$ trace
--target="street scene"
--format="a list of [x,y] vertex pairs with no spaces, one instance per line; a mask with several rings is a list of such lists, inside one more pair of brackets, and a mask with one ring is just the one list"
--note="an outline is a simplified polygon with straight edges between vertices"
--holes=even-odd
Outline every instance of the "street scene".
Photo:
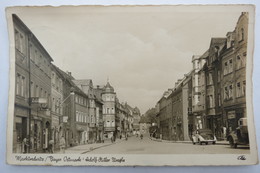
[[134,136],[126,140],[119,140],[114,143],[106,143],[102,145],[94,144],[96,145],[89,145],[74,147],[69,149],[65,151],[66,154],[70,154],[74,153],[91,155],[92,154],[191,154],[189,153],[196,154],[202,154],[200,153],[209,154],[249,154],[248,146],[241,146],[236,149],[230,147],[227,141],[221,141],[216,145],[192,145],[190,141],[180,142],[174,142],[154,140],[150,139],[149,137],[144,135],[143,139]]
[[[218,14],[213,13],[208,16],[197,12],[185,15],[177,13],[172,19],[180,18],[172,27],[164,16],[151,16],[138,11],[128,19],[123,15],[111,14],[111,24],[106,19],[106,10],[96,14],[91,9],[81,16],[82,22],[73,15],[67,15],[65,20],[58,15],[38,13],[33,9],[26,14],[12,14],[14,47],[15,57],[15,93],[14,112],[13,119],[12,152],[22,154],[34,153],[69,154],[250,154],[247,118],[246,97],[246,72],[248,29],[248,12],[241,12],[230,15]],[[213,21],[215,18],[217,24],[207,31],[204,26]],[[48,20],[45,24],[36,25],[38,21]],[[204,38],[203,48],[198,47]],[[33,20],[34,13],[38,16],[37,20]],[[191,31],[192,26],[200,28]],[[223,15],[220,21],[217,15]],[[156,25],[154,21],[159,22],[161,26]],[[75,23],[68,25],[68,21]]]

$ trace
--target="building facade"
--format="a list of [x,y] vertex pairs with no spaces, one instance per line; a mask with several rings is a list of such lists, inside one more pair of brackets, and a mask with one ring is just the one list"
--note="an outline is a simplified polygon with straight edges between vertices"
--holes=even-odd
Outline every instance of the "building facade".
[[246,67],[247,47],[248,25],[248,13],[243,12],[239,18],[234,31],[227,33],[227,40],[225,49],[221,52],[222,60],[222,83],[223,89],[222,93],[223,101],[223,107],[224,131],[227,131],[223,135],[223,137],[227,137],[225,135],[234,130],[238,127],[238,119],[246,117]]
[[108,138],[111,138],[113,134],[116,130],[116,115],[115,110],[116,98],[116,94],[113,87],[111,86],[109,82],[106,82],[108,83],[104,86],[102,94],[103,107],[102,111],[104,120],[104,133],[107,135],[104,135]]
[[54,149],[60,148],[59,147],[59,140],[62,136],[63,134],[60,127],[60,121],[63,116],[62,101],[63,103],[63,78],[62,76],[55,65],[51,64],[51,121],[52,137],[51,137],[54,141]]
[[25,148],[20,149],[20,144],[22,139],[27,138],[29,145],[25,152],[44,152],[48,147],[48,143],[51,138],[51,117],[50,113],[51,103],[51,65],[52,59],[48,53],[30,30],[16,15],[13,15],[15,45],[16,67],[16,91],[15,112],[14,139],[15,137],[14,150],[16,152],[20,152]]

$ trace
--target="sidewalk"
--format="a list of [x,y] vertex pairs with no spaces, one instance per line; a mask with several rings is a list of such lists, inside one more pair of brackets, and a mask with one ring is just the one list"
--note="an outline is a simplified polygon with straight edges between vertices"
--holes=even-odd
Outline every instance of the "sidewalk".
[[[116,139],[116,140],[113,144],[110,139],[108,139],[103,142],[105,143],[98,143],[88,144],[80,145],[72,147],[70,147],[66,149],[65,148],[65,153],[68,154],[84,154],[94,150],[100,148],[112,145],[120,142],[125,141],[125,139]],[[53,153],[61,154],[62,153],[58,150]]]
[[[159,142],[170,143],[183,143],[190,144],[193,142],[191,141],[172,141],[159,139],[153,138],[150,137],[151,140]],[[222,141],[216,141],[216,145],[229,145],[229,142],[224,140],[220,140]]]

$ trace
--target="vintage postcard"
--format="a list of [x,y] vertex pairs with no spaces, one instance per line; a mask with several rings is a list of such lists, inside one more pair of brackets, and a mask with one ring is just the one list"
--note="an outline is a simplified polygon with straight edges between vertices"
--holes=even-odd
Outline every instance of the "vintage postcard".
[[7,151],[7,163],[17,165],[51,165],[60,166],[64,165],[77,166],[91,165],[98,166],[169,166],[216,165],[252,165],[258,163],[258,159],[254,123],[252,91],[255,9],[254,5],[175,5],[154,6],[62,6],[58,7],[44,6],[8,7],[6,11],[10,43],[10,75]]

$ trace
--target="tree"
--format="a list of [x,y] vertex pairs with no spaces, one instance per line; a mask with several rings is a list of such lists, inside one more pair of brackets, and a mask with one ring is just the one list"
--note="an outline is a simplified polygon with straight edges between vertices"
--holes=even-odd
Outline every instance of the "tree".
[[157,121],[156,116],[157,112],[156,114],[156,109],[154,108],[150,108],[152,109],[148,109],[145,114],[141,117],[140,123],[149,123],[153,124],[151,123],[156,123]]

